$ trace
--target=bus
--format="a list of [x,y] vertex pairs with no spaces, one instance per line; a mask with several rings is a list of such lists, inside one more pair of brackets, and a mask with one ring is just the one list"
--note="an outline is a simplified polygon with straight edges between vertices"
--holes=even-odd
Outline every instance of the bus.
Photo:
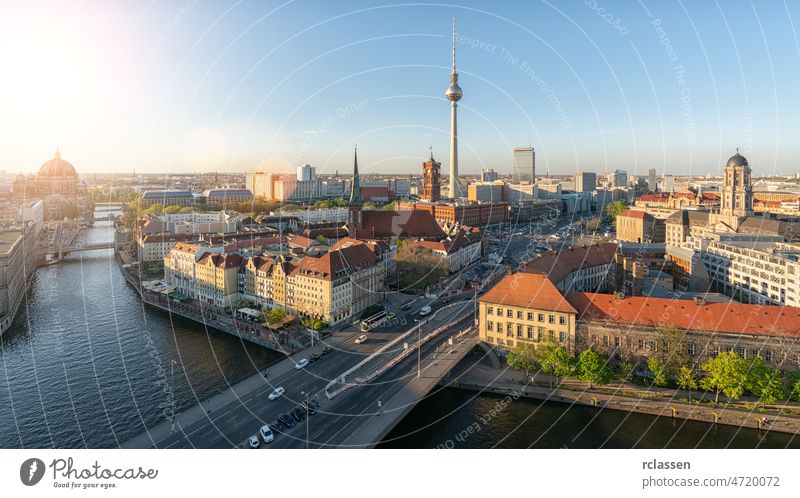
[[380,326],[383,322],[387,320],[387,314],[384,310],[378,313],[361,321],[361,331],[366,332],[376,327]]

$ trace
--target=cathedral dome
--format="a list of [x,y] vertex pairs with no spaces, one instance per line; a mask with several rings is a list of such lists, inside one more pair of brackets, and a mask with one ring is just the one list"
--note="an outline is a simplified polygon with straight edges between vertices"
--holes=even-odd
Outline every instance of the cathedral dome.
[[739,154],[738,149],[736,154],[730,157],[727,163],[727,167],[736,167],[749,166],[747,159],[743,156]]
[[40,168],[38,174],[39,177],[71,177],[78,178],[78,175],[74,167],[68,162],[62,159],[59,151],[57,150],[54,158],[44,163]]

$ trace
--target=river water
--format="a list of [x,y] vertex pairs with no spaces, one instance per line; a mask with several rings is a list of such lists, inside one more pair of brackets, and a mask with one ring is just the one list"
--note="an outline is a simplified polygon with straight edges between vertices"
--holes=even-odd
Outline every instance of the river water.
[[[126,282],[110,249],[72,254],[63,263],[37,270],[30,289],[12,327],[0,339],[0,448],[112,448],[163,419],[175,402],[177,411],[192,405],[278,359],[278,354],[177,316],[143,307],[135,291]],[[487,416],[502,398],[446,388],[420,403],[380,446],[431,448],[444,445],[467,448],[508,447],[615,447],[800,447],[800,438],[779,434],[763,435],[753,431],[609,411],[597,412],[590,408],[516,400],[487,421]],[[100,222],[86,232],[87,243],[113,240],[112,224]],[[466,437],[457,437],[469,426],[481,428]]]

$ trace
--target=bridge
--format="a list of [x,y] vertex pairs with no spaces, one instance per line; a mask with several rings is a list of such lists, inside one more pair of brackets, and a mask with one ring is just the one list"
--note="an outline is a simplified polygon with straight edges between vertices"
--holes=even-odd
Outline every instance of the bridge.
[[[366,341],[356,345],[354,339],[362,333],[352,328],[337,332],[315,347],[293,355],[269,367],[269,376],[253,375],[228,389],[172,417],[171,413],[163,413],[166,419],[122,445],[129,448],[207,448],[246,447],[248,437],[256,433],[258,428],[306,400],[318,403],[316,413],[291,429],[283,429],[268,447],[291,448],[371,447],[377,444],[412,408],[441,382],[455,365],[479,344],[474,324],[474,304],[472,300],[461,300],[446,306],[432,304],[440,309],[419,324],[407,327],[427,301],[419,299],[407,314],[398,313],[397,325],[368,332]],[[302,369],[294,369],[296,362],[322,350],[327,345],[335,350]],[[266,396],[278,386],[285,388],[285,394],[272,402]]]
[[60,247],[56,246],[49,246],[45,248],[41,248],[37,250],[37,255],[41,256],[54,255],[58,255],[59,259],[69,253],[108,249],[114,249],[115,245],[113,241],[112,242],[108,242],[84,244],[73,246]]

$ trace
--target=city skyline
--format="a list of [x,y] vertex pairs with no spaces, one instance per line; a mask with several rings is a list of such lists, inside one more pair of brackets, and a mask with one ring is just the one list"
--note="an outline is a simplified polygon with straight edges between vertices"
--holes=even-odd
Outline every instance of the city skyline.
[[[2,49],[14,72],[1,84],[11,118],[4,123],[6,171],[33,172],[57,145],[82,173],[118,171],[161,172],[289,171],[308,162],[324,174],[347,168],[350,146],[361,143],[364,173],[418,174],[430,146],[441,156],[448,150],[449,122],[440,84],[450,70],[450,20],[458,16],[459,72],[470,88],[470,101],[462,105],[460,170],[475,175],[484,167],[510,173],[513,147],[534,145],[538,153],[540,173],[570,174],[577,170],[602,172],[620,169],[643,175],[652,167],[661,175],[718,173],[736,146],[751,159],[755,175],[792,173],[798,166],[798,147],[790,142],[795,128],[783,116],[795,116],[795,99],[786,96],[798,72],[796,64],[773,64],[771,59],[796,60],[800,48],[790,26],[798,13],[786,6],[761,6],[742,9],[692,5],[682,11],[642,3],[637,11],[609,1],[602,16],[589,5],[483,6],[475,1],[456,6],[398,6],[380,2],[370,7],[349,3],[321,6],[309,14],[300,3],[252,5],[205,5],[189,1],[144,8],[131,3],[111,7],[91,2],[75,13],[53,2],[14,7],[3,22]],[[711,39],[700,35],[713,29],[722,35]],[[733,32],[749,32],[743,41],[733,37]]]

